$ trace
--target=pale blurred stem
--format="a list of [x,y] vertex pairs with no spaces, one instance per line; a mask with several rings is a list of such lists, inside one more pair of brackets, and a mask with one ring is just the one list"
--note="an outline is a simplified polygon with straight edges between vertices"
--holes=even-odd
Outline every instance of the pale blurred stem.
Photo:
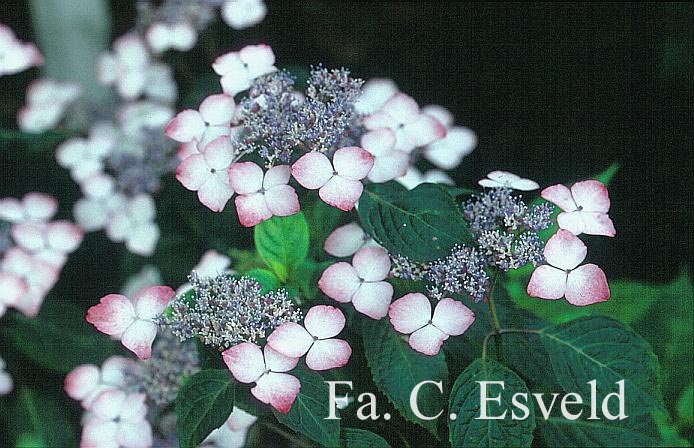
[[270,422],[262,421],[261,424],[267,428],[280,435],[290,441],[296,446],[304,448],[314,448],[315,445],[302,438],[288,432],[276,425]]
[[98,84],[95,75],[95,64],[98,53],[108,49],[111,36],[111,25],[110,2],[106,0],[30,0],[30,9],[37,42],[45,60],[42,70],[44,75],[57,80],[77,82],[82,86],[82,97],[96,107],[107,105],[111,97],[110,90]]

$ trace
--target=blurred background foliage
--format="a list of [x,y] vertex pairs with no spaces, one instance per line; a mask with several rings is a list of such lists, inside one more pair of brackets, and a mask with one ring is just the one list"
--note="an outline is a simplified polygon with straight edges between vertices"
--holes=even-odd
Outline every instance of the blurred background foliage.
[[[694,4],[493,4],[313,1],[268,1],[269,16],[258,26],[238,32],[218,23],[200,37],[197,47],[188,53],[168,53],[166,58],[175,71],[180,90],[180,107],[193,106],[219,86],[209,64],[219,54],[260,40],[273,46],[279,65],[301,74],[312,64],[349,67],[358,77],[389,77],[421,104],[442,104],[455,114],[457,123],[474,129],[480,144],[453,175],[460,186],[470,186],[492,169],[506,169],[537,181],[542,185],[586,178],[616,162],[622,166],[610,185],[611,214],[619,235],[615,238],[589,238],[589,261],[602,266],[611,282],[613,300],[588,311],[524,297],[524,284],[509,282],[506,288],[515,303],[551,321],[567,320],[578,313],[599,312],[615,316],[635,329],[653,345],[662,365],[665,400],[674,423],[663,420],[663,435],[673,444],[693,439],[694,301],[691,278],[694,176],[692,120],[694,73]],[[184,191],[171,176],[156,197],[163,238],[151,260],[128,254],[122,245],[111,243],[102,232],[91,233],[71,258],[36,322],[12,314],[0,322],[0,350],[18,384],[14,395],[0,399],[2,421],[1,446],[12,446],[21,434],[23,444],[74,445],[80,407],[62,394],[62,375],[79,362],[98,362],[116,348],[82,322],[83,311],[105,293],[119,291],[126,279],[148,263],[158,265],[167,284],[179,285],[205,249],[248,248],[252,234],[236,225],[233,210],[217,215],[199,205],[194,194]],[[67,135],[59,131],[31,137],[16,132],[16,112],[23,104],[26,85],[40,74],[37,68],[19,75],[0,77],[0,197],[19,196],[28,191],[44,191],[60,199],[60,217],[70,217],[72,205],[80,195],[78,187],[53,159],[54,146]],[[0,22],[12,26],[21,39],[36,41],[28,3],[20,0],[2,3]],[[136,14],[133,0],[111,0],[113,38],[131,28]]]

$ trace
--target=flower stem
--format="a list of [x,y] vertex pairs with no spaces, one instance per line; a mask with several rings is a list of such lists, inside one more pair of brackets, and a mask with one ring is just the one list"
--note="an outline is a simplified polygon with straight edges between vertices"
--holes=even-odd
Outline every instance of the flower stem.
[[494,274],[489,291],[487,295],[487,302],[491,317],[493,327],[496,334],[499,335],[501,327],[496,311],[493,295],[494,288],[498,278],[499,272],[497,269]]

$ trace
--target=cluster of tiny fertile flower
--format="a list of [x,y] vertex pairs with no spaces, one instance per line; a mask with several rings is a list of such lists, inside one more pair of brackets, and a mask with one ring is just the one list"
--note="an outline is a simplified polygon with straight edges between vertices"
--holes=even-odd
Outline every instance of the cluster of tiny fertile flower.
[[351,77],[347,69],[312,68],[307,84],[305,96],[294,89],[295,81],[289,73],[281,70],[255,79],[247,95],[241,102],[241,123],[244,133],[237,145],[236,153],[248,153],[257,152],[270,166],[277,162],[290,163],[293,149],[299,147],[306,151],[314,151],[327,152],[345,142],[345,137],[351,134],[350,129],[355,120],[354,104],[360,93],[362,80]]
[[264,338],[275,328],[285,322],[298,322],[302,316],[284,290],[263,293],[258,282],[248,277],[235,278],[228,275],[219,275],[214,277],[202,278],[194,272],[188,277],[194,293],[192,299],[180,294],[171,304],[172,314],[162,318],[162,325],[170,328],[171,332],[182,340],[198,337],[205,344],[223,350],[241,342],[249,342],[254,343]]
[[135,367],[128,371],[128,381],[136,391],[143,391],[152,403],[160,408],[164,408],[174,401],[184,379],[193,375],[199,370],[199,360],[197,350],[192,342],[182,342],[169,331],[164,331],[159,334],[152,347],[152,356],[146,360],[138,361]]
[[543,250],[544,245],[537,232],[548,227],[550,223],[551,208],[546,202],[541,205],[528,207],[519,196],[513,196],[511,188],[494,188],[474,196],[463,203],[463,215],[476,238],[480,253],[485,256],[489,265],[495,266],[505,271],[519,268],[529,263],[538,265],[544,262]]

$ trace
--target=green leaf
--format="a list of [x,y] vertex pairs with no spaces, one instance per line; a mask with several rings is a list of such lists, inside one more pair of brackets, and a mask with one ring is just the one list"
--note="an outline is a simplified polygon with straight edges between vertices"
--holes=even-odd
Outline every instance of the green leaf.
[[261,285],[261,289],[263,293],[267,293],[280,287],[280,283],[278,278],[276,277],[274,273],[266,269],[256,268],[248,271],[243,275],[254,278]]
[[293,215],[284,217],[276,216],[255,226],[254,235],[255,246],[260,256],[282,282],[286,281],[294,269],[306,259],[309,246],[309,230],[304,214],[300,212]]
[[301,383],[301,389],[290,410],[286,415],[273,410],[274,414],[278,421],[295,431],[300,433],[322,445],[332,447],[339,446],[340,436],[340,429],[339,420],[328,420],[324,419],[329,415],[329,390],[327,385],[319,374],[298,369],[290,373],[297,377]]
[[[527,386],[517,374],[493,360],[484,360],[480,358],[467,367],[456,380],[451,391],[449,403],[450,412],[456,414],[456,419],[449,422],[449,441],[453,447],[486,447],[531,446],[535,424],[534,408],[530,404],[528,418],[514,421],[511,417],[511,397],[517,393],[524,393],[530,396]],[[501,397],[501,403],[487,400],[487,416],[499,416],[507,412],[504,419],[478,419],[481,415],[481,393],[479,381],[504,381],[504,389],[499,385],[489,385],[485,395],[490,398]]]
[[372,432],[355,428],[342,428],[342,439],[341,448],[391,448],[387,441],[380,436]]
[[[604,419],[596,420],[569,420],[561,416],[555,417],[551,416],[548,420],[538,419],[537,428],[537,435],[543,446],[608,447],[622,446],[626,447],[647,446],[658,446],[658,438],[652,431],[652,422],[650,416],[646,415],[633,416],[621,421],[617,420],[613,421]],[[582,409],[583,415],[589,415],[590,409]]]
[[381,184],[371,184],[366,187],[359,203],[359,214],[361,222],[366,232],[391,253],[405,256],[418,261],[428,261],[445,256],[455,244],[472,242],[459,206],[448,192],[446,187],[434,184],[423,184],[410,191],[393,181]]
[[69,417],[70,412],[66,410],[63,402],[53,395],[48,395],[46,391],[36,390],[20,387],[17,393],[15,409],[11,416],[10,424],[12,429],[19,432],[16,442],[16,447],[27,447],[76,446],[78,442],[75,437],[74,426]]
[[683,424],[690,425],[694,425],[694,383],[690,383],[689,385],[682,394],[678,401],[677,406],[677,416],[678,420],[681,420]]
[[[385,395],[404,418],[425,428],[438,438],[437,427],[437,420],[424,420],[417,417],[413,412],[409,403],[411,393],[415,386],[423,381],[447,381],[448,371],[443,351],[434,356],[427,356],[414,351],[391,327],[386,318],[379,321],[368,321],[364,323],[363,338],[365,355],[375,383],[380,391]],[[418,396],[418,405],[421,413],[430,416],[436,415],[439,411],[445,407],[445,398],[435,386],[430,385],[420,388]]]
[[549,355],[557,380],[566,392],[575,392],[584,397],[590,397],[590,387],[587,382],[596,379],[598,399],[617,390],[616,381],[624,380],[625,395],[628,396],[626,414],[631,416],[649,413],[655,409],[664,407],[659,385],[659,367],[657,359],[648,342],[616,320],[604,317],[584,317],[561,325],[548,327],[540,330],[539,335]]
[[592,175],[592,179],[598,180],[605,185],[609,185],[613,179],[616,175],[620,168],[619,163],[613,163],[607,168],[603,171],[593,176]]
[[200,371],[181,387],[178,393],[175,404],[176,416],[176,425],[180,446],[185,448],[198,446],[213,430],[220,427],[227,419],[233,409],[235,393],[235,384],[231,379],[228,371],[220,369],[210,369]]

